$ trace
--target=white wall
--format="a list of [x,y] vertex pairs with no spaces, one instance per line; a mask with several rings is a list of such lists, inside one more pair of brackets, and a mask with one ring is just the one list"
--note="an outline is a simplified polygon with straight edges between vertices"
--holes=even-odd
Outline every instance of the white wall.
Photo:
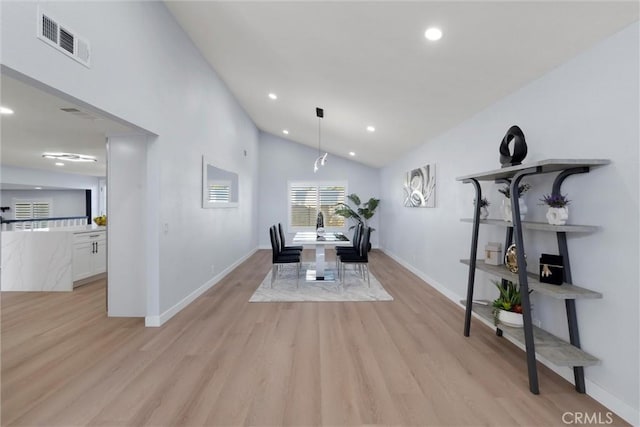
[[[11,2],[2,4],[2,63],[7,67],[99,109],[104,113],[127,121],[158,135],[151,151],[147,151],[147,164],[154,169],[147,172],[150,213],[144,227],[130,236],[130,240],[142,240],[149,249],[146,261],[149,300],[156,302],[148,307],[147,315],[158,316],[180,305],[184,299],[212,283],[213,278],[257,247],[257,170],[258,130],[227,88],[200,54],[161,2],[40,2],[41,8],[91,42],[92,62],[89,70],[35,38],[37,2]],[[219,160],[222,167],[240,174],[240,206],[234,210],[201,209],[201,155]],[[116,174],[123,165],[111,165],[111,170]],[[145,263],[144,256],[138,254],[140,262]],[[118,199],[118,195],[110,194],[109,198]]]
[[[602,360],[601,366],[585,368],[588,392],[629,420],[637,422],[639,394],[638,347],[638,259],[639,213],[638,209],[639,117],[639,25],[634,24],[485,110],[441,136],[429,141],[382,170],[381,247],[420,273],[451,298],[459,300],[466,294],[467,268],[457,260],[469,257],[471,225],[459,222],[461,217],[472,217],[473,186],[456,181],[455,177],[500,168],[498,150],[499,143],[509,126],[517,123],[524,131],[529,147],[528,162],[552,158],[610,158],[613,163],[585,175],[569,177],[562,189],[571,198],[570,223],[602,226],[599,232],[568,236],[574,283],[605,295],[603,299],[576,301],[582,347]],[[401,181],[404,172],[427,162],[437,163],[437,209],[414,209],[402,207]],[[566,315],[562,302],[534,295],[533,317],[541,320],[543,327],[568,340]],[[557,253],[556,237],[551,233],[525,232],[529,269],[536,271],[540,252]],[[525,197],[532,220],[545,221],[545,207],[539,205],[542,194],[551,192],[552,175],[525,180],[534,186]],[[504,242],[504,228],[482,226],[479,241],[481,248],[488,241]],[[483,184],[483,190],[491,201],[490,217],[499,218],[500,195],[495,184]],[[476,297],[494,298],[488,275],[477,274]]]
[[[316,150],[307,146],[293,142],[261,131],[260,138],[259,173],[260,178],[259,187],[259,239],[260,247],[270,248],[269,227],[280,222],[286,227],[288,215],[287,186],[289,181],[348,181],[348,194],[356,193],[365,201],[372,197],[380,198],[379,170],[353,161],[329,154],[327,164],[316,173],[313,172],[313,164],[318,155]],[[377,247],[379,231],[378,211],[369,223],[377,230],[372,235],[372,246]],[[291,242],[293,234],[287,233],[287,243]]]
[[[147,308],[146,289],[139,284],[147,282],[145,263],[139,261],[147,258],[145,240],[129,238],[145,228],[147,200],[147,165],[146,161],[147,151],[147,136],[126,136],[110,137],[107,144],[108,188],[107,194],[108,200],[107,206],[108,226],[107,238],[108,288],[108,316],[145,317]],[[118,171],[111,171],[112,165],[119,165]]]
[[57,217],[85,216],[86,212],[85,204],[86,204],[85,190],[1,190],[1,206],[7,206],[11,207],[11,211],[6,212],[2,215],[7,219],[15,219],[15,212],[13,209],[13,200],[16,199],[28,200],[43,199],[51,201],[50,217]]
[[[98,215],[99,209],[99,177],[76,174],[49,171],[3,165],[0,168],[0,181],[4,184],[16,184],[34,186],[46,186],[73,189],[92,190],[92,218]],[[84,204],[84,192],[82,192],[82,208],[80,216],[85,215]],[[56,216],[64,216],[57,213]]]

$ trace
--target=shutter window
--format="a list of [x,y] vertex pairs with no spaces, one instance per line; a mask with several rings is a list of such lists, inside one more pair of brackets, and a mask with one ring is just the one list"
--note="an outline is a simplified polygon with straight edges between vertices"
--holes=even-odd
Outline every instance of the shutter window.
[[208,188],[208,199],[210,202],[225,203],[230,203],[230,193],[231,189],[230,184],[220,183],[216,183],[214,184],[210,184]]
[[289,226],[293,229],[315,229],[317,217],[319,211],[323,213],[325,228],[341,228],[345,226],[345,218],[339,216],[335,214],[335,208],[337,204],[345,201],[346,187],[346,183],[297,182],[290,182],[289,187],[288,201],[289,203]]
[[345,186],[319,186],[318,190],[319,192],[319,210],[323,213],[325,228],[344,227],[345,223],[345,218],[335,214],[335,208],[338,203],[343,203],[345,200]]
[[[47,200],[14,200],[14,219],[19,220],[23,220],[43,218],[47,218],[51,217],[51,202]],[[28,222],[16,224],[16,229],[20,229],[43,228],[47,226],[47,221],[34,221],[32,222]]]

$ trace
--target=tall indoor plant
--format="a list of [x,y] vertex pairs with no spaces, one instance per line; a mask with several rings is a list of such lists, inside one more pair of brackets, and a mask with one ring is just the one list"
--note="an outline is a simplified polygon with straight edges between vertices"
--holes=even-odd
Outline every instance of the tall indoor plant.
[[[351,231],[357,224],[361,224],[365,227],[368,227],[368,221],[373,217],[381,199],[373,198],[373,197],[363,204],[360,198],[357,194],[354,193],[347,196],[347,198],[354,206],[353,208],[345,203],[338,203],[335,208],[335,213],[347,219],[351,219],[356,223],[349,227]],[[370,250],[371,245],[370,243],[369,248]]]

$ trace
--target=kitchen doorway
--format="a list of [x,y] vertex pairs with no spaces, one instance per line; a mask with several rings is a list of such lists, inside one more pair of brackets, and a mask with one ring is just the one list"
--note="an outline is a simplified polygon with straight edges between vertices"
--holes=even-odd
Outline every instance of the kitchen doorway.
[[[83,285],[104,287],[105,309],[109,316],[145,316],[144,310],[127,313],[127,308],[108,306],[107,301],[113,302],[111,284],[112,268],[108,253],[112,238],[109,228],[109,202],[118,203],[118,195],[113,199],[109,193],[110,172],[124,170],[117,165],[123,159],[117,159],[109,165],[108,138],[132,135],[141,143],[140,150],[145,153],[149,133],[3,66],[0,76],[2,103],[0,158],[1,234],[1,258],[0,291],[5,292],[30,292],[24,297],[36,299],[55,292],[73,292]],[[144,295],[145,282],[141,281],[142,292],[134,289],[134,293]],[[126,300],[127,296],[119,289],[119,300]],[[114,275],[116,279],[121,276],[117,270]]]

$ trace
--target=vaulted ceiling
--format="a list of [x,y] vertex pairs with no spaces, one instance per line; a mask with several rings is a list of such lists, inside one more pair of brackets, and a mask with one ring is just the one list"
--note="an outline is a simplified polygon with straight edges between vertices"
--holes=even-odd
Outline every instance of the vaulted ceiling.
[[[214,2],[166,1],[168,8],[237,98],[260,129],[314,147],[318,146],[318,124],[315,112],[317,106],[325,108],[325,117],[322,122],[322,147],[333,154],[347,157],[350,150],[356,153],[354,159],[372,166],[383,166],[413,147],[435,137],[638,19],[638,2],[478,2]],[[433,25],[443,31],[443,38],[436,42],[425,40],[424,31]],[[278,100],[269,99],[269,92],[278,95]],[[366,126],[375,126],[375,132],[367,132]]]

